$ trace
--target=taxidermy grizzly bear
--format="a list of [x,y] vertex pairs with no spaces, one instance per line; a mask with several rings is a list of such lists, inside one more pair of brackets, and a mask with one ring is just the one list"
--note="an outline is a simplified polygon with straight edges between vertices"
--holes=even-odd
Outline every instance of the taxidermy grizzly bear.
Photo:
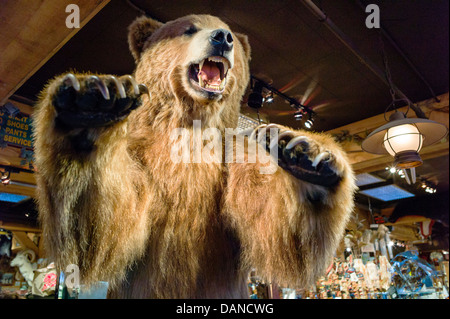
[[[64,74],[52,80],[44,90],[34,116],[35,128],[34,132],[40,217],[48,255],[63,271],[68,264],[79,265],[82,283],[88,284],[100,280],[109,282],[109,298],[248,298],[246,282],[249,270],[253,267],[268,281],[287,287],[305,287],[325,272],[342,237],[347,220],[353,208],[354,176],[345,154],[332,138],[323,134],[292,130],[278,125],[261,126],[245,139],[244,159],[250,159],[250,145],[256,145],[255,152],[275,155],[275,170],[264,174],[261,160],[226,161],[218,155],[213,161],[176,161],[174,146],[194,146],[194,139],[173,138],[174,129],[193,134],[195,121],[201,124],[202,133],[212,127],[223,135],[216,140],[218,148],[238,150],[238,136],[224,144],[225,129],[237,127],[240,104],[249,81],[250,48],[246,36],[234,32],[220,19],[207,15],[191,15],[164,24],[145,17],[137,18],[129,28],[129,45],[137,65],[133,77],[83,74]],[[279,134],[275,140],[264,132],[274,131]],[[203,145],[212,141],[202,140]]]

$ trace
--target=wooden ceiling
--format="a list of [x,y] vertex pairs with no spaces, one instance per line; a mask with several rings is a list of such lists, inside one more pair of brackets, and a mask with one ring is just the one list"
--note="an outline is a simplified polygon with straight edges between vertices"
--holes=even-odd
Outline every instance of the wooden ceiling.
[[[247,34],[252,48],[251,72],[255,75],[263,78],[279,90],[312,108],[317,114],[314,130],[340,135],[356,172],[368,172],[381,175],[385,167],[392,163],[392,157],[372,155],[362,152],[358,141],[371,131],[385,122],[383,112],[391,101],[389,87],[373,72],[308,9],[304,1],[284,0],[239,1],[235,0],[225,2],[205,1],[115,0],[77,1],[81,15],[81,29],[67,29],[65,7],[73,1],[42,1],[8,0],[2,2],[0,13],[0,106],[10,101],[25,114],[31,114],[33,103],[47,81],[56,75],[71,70],[118,74],[133,73],[134,63],[127,44],[127,26],[137,17],[144,13],[163,22],[191,13],[205,13],[217,15],[230,25],[232,30]],[[430,1],[387,0],[377,1],[380,9],[383,33],[378,29],[369,29],[364,25],[367,14],[364,10],[369,1],[353,1],[317,0],[315,4],[323,10],[331,21],[348,37],[366,59],[383,70],[381,49],[383,44],[388,59],[393,82],[412,102],[417,103],[429,118],[448,125],[449,88],[448,65],[448,0]],[[433,176],[440,193],[448,192],[448,139],[420,151],[425,164],[417,172],[422,176]],[[273,104],[265,104],[260,112],[264,120],[299,128],[302,124],[294,119],[293,111],[283,99],[276,97]],[[26,168],[21,162],[19,147],[8,146],[0,150],[0,164]],[[3,192],[22,194],[33,196],[35,188],[16,185],[0,186]],[[33,185],[35,179],[30,171],[11,175],[12,180]],[[255,117],[255,112],[243,103],[242,114]],[[380,203],[379,210],[397,203]],[[411,109],[407,116],[416,117]]]

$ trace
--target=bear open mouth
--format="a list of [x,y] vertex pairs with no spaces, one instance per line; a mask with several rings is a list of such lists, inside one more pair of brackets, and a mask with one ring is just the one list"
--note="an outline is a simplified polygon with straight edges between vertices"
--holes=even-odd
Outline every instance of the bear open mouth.
[[230,65],[228,60],[222,57],[217,56],[213,56],[205,59],[197,64],[192,64],[189,68],[189,78],[194,87],[198,88],[204,91],[215,93],[222,93],[225,89],[227,73]]

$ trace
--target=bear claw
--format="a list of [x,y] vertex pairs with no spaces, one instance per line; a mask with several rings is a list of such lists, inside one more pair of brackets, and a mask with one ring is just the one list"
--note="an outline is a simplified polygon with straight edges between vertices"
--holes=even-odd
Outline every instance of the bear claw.
[[67,87],[72,86],[77,92],[80,91],[80,84],[76,77],[73,74],[69,73],[64,77],[62,81],[66,86]]
[[119,78],[112,75],[100,75],[76,76],[72,73],[68,73],[62,78],[53,95],[53,104],[57,111],[56,122],[58,127],[65,131],[77,128],[89,128],[107,126],[126,118],[130,112],[141,105],[140,95],[144,94],[150,94],[148,88],[143,84],[138,84],[132,76],[126,75]]
[[[328,150],[320,151],[318,145],[314,145],[315,141],[309,137],[303,136],[296,136],[294,131],[282,129],[278,124],[263,124],[254,129],[249,138],[255,140],[264,147],[268,151],[272,151],[276,146],[278,149],[278,162],[281,167],[289,172],[297,178],[315,185],[327,187],[331,187],[337,184],[341,178],[336,172],[332,160],[334,158]],[[266,133],[272,128],[278,128],[278,136],[272,136],[269,139]]]
[[94,75],[90,76],[89,76],[87,80],[88,83],[92,83],[98,88],[105,100],[109,100],[110,99],[110,95],[109,91],[104,82]]
[[282,132],[282,133],[278,135],[278,139],[273,139],[270,143],[269,148],[270,150],[277,146],[279,142],[285,138],[285,137],[290,136],[292,137],[294,133],[293,131],[287,130],[285,131]]
[[308,140],[308,138],[304,136],[299,136],[292,138],[286,146],[286,149],[289,150],[293,148],[297,145],[302,143],[306,145]]
[[329,152],[327,150],[326,152],[322,152],[318,155],[317,155],[312,163],[312,166],[315,168],[317,168],[318,164],[323,161],[329,161],[331,157]]
[[[125,75],[120,78],[122,82],[123,83],[128,82],[132,85],[134,92],[135,95],[139,95],[141,92],[140,93],[140,88],[136,81],[135,80],[131,75]],[[143,86],[147,89],[145,85],[141,84]],[[148,93],[148,89],[147,92],[145,93]]]
[[150,93],[146,85],[142,84],[139,84],[138,86],[139,90],[139,94],[146,94],[150,96]]
[[115,76],[109,75],[108,74],[107,78],[113,81],[115,84],[119,93],[121,99],[126,98],[126,93],[123,85]]

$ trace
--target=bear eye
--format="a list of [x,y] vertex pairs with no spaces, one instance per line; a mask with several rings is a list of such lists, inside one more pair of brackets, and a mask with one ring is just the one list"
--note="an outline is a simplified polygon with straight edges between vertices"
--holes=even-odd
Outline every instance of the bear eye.
[[194,25],[190,26],[184,33],[186,35],[191,35],[195,34],[198,30]]

